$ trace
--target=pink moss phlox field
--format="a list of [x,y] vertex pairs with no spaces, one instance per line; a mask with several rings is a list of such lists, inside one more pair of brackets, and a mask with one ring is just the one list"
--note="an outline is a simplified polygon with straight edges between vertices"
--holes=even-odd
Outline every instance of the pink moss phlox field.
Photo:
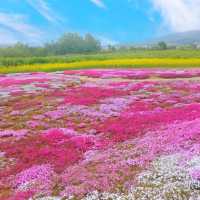
[[149,200],[168,199],[196,199],[200,196],[199,190],[195,190],[193,184],[200,180],[200,69],[183,70],[159,69],[90,69],[88,70],[71,70],[62,72],[44,73],[31,73],[11,74],[0,76],[0,200],[14,200],[77,199],[89,200],[108,199],[145,199]]

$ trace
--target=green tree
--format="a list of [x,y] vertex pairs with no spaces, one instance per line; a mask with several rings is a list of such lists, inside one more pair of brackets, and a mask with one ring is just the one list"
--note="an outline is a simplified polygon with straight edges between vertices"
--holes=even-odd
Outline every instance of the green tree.
[[75,33],[65,33],[64,35],[59,38],[55,45],[56,54],[60,54],[61,55],[69,53],[78,53],[83,51],[83,39],[79,34]]
[[31,46],[21,43],[17,43],[14,45],[0,48],[0,57],[31,57],[58,55],[63,55],[71,53],[79,53],[96,52],[101,50],[101,45],[99,41],[94,38],[91,34],[86,34],[84,38],[77,33],[64,33],[58,40],[42,45],[44,46]]
[[91,34],[87,33],[85,36],[84,41],[84,46],[83,44],[84,48],[84,51],[87,52],[96,52],[100,50],[101,49],[101,45],[99,41],[94,38]]
[[157,45],[160,50],[166,50],[167,48],[167,44],[163,41],[162,41],[157,44],[159,45]]
[[110,45],[110,43],[107,48],[109,50],[107,51],[113,52],[117,50],[115,46],[114,45]]

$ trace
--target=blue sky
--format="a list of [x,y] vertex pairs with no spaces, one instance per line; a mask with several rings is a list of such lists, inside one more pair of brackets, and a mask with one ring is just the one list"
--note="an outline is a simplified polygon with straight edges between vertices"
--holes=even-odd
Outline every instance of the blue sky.
[[200,0],[7,0],[1,2],[0,9],[0,44],[13,43],[20,41],[30,43],[38,43],[56,39],[58,37],[64,32],[78,32],[82,34],[89,32],[96,36],[105,43],[111,43],[142,42],[168,33],[195,30],[200,29]]

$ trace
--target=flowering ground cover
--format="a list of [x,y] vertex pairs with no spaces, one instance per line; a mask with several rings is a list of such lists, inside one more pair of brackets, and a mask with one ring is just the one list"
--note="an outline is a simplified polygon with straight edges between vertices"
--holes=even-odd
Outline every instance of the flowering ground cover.
[[200,196],[200,77],[200,69],[183,70],[137,69],[133,70],[129,69],[99,69],[97,70],[77,70],[49,73],[28,73],[0,75],[0,194],[0,200],[53,200],[74,199],[91,200],[106,199],[133,200],[184,199],[197,200]]

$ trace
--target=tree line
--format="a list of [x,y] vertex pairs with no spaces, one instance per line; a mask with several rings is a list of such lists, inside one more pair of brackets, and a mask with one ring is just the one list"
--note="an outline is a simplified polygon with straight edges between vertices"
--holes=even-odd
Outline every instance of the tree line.
[[154,44],[134,45],[129,44],[123,45],[124,44],[116,45],[109,45],[102,47],[101,42],[92,35],[88,33],[83,36],[77,33],[65,33],[56,40],[42,45],[43,46],[33,46],[19,42],[13,45],[9,46],[0,47],[0,58],[13,57],[13,58],[18,57],[42,57],[63,55],[72,54],[77,54],[75,53],[82,54],[102,52],[119,52],[147,50],[155,50],[180,49],[196,49],[199,47],[192,45],[177,46],[175,45],[169,45],[163,41]]
[[55,41],[48,43],[47,43],[42,46],[32,46],[25,44],[19,42],[11,46],[3,47],[0,48],[0,57],[29,57],[46,56],[63,55],[73,53],[88,53],[97,52],[101,50],[101,45],[100,41],[90,34],[89,33],[83,36],[82,36],[77,33],[65,33],[59,38]]

